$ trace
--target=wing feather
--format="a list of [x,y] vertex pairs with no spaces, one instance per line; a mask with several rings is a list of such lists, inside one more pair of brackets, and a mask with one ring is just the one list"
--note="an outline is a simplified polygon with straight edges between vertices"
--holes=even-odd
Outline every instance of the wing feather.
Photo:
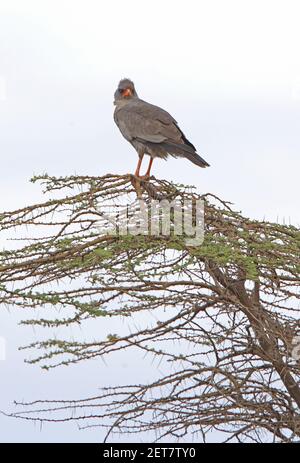
[[136,138],[155,143],[160,143],[166,141],[171,141],[175,143],[185,143],[182,138],[183,134],[178,127],[174,118],[166,111],[154,105],[152,105],[142,100],[136,100],[138,101],[131,102],[118,109],[115,113],[115,120],[122,134],[129,142]]

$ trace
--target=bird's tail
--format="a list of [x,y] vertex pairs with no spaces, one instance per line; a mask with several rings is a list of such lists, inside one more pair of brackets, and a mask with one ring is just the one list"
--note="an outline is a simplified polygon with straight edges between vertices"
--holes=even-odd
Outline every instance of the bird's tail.
[[167,142],[163,144],[165,149],[170,154],[175,157],[184,157],[188,159],[195,164],[203,168],[208,167],[209,167],[209,164],[200,156],[188,145],[184,144],[178,144],[170,142]]

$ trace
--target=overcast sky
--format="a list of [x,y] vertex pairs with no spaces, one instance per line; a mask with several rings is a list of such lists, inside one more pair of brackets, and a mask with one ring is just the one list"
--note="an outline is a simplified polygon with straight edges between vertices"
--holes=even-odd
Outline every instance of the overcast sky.
[[[134,150],[121,136],[113,121],[113,93],[121,77],[130,77],[135,83],[139,96],[168,110],[179,123],[182,129],[211,167],[203,170],[183,159],[156,160],[152,172],[158,177],[195,185],[201,193],[211,192],[234,203],[244,214],[255,218],[284,221],[299,225],[300,115],[300,54],[299,1],[231,1],[168,1],[115,1],[106,2],[87,0],[0,0],[0,147],[1,157],[0,210],[7,210],[41,200],[39,187],[28,182],[31,175],[46,172],[53,175],[78,174],[102,175],[108,172],[123,173],[134,171],[138,159]],[[134,375],[139,359],[115,357],[108,367],[96,362],[43,374],[36,366],[23,365],[24,351],[17,352],[17,346],[37,337],[30,329],[17,326],[20,315],[13,310],[9,313],[4,308],[0,313],[0,334],[7,339],[7,361],[0,361],[1,389],[0,409],[8,409],[13,400],[41,397],[76,397],[92,394],[100,385],[116,383],[127,374]],[[99,430],[82,432],[72,425],[39,429],[29,424],[0,417],[1,441],[41,440],[100,441]]]

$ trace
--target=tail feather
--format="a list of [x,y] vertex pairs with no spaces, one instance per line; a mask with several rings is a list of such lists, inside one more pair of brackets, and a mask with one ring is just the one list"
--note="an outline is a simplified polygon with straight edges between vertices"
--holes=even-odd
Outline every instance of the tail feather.
[[203,159],[203,158],[196,153],[190,153],[186,152],[184,155],[185,157],[195,164],[203,168],[211,166]]
[[195,164],[203,168],[205,167],[209,167],[209,164],[200,156],[199,156],[191,146],[184,144],[178,144],[170,142],[167,142],[163,143],[164,147],[169,153],[170,154],[176,157],[185,157]]

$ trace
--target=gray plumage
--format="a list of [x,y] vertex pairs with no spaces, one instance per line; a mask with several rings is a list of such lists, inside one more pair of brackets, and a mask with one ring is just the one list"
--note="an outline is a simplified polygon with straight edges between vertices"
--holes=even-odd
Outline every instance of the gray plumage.
[[[133,82],[127,78],[120,81],[118,88],[115,93],[115,99],[114,103],[116,106],[114,113],[114,119],[124,138],[130,142],[136,150],[141,160],[144,154],[148,154],[152,158],[159,157],[165,159],[170,155],[176,157],[185,157],[195,164],[201,167],[206,167],[210,165],[201,157],[196,153],[196,149],[190,141],[188,140],[180,129],[175,119],[166,111],[156,106],[141,100],[137,94]],[[137,174],[139,176],[139,163]]]

